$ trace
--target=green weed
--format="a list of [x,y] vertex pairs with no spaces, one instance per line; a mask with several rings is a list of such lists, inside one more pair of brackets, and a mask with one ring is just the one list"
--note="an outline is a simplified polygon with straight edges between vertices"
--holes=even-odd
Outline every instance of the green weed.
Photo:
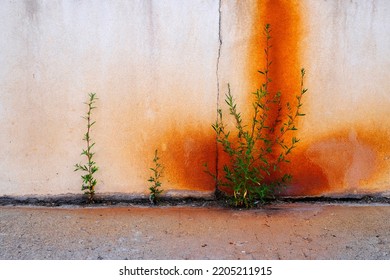
[[160,197],[160,195],[163,191],[161,188],[162,182],[161,184],[160,180],[163,175],[164,166],[160,163],[160,159],[158,156],[158,150],[155,150],[154,158],[153,159],[154,166],[149,169],[153,172],[151,177],[147,180],[153,184],[149,187],[150,194],[149,192],[149,199],[151,203],[155,204],[159,201]]
[[244,122],[242,115],[238,109],[229,85],[225,100],[229,113],[235,125],[232,131],[228,129],[221,109],[217,110],[217,121],[212,125],[217,137],[217,142],[227,156],[229,162],[223,165],[223,174],[210,172],[206,164],[206,172],[216,180],[218,190],[226,188],[231,195],[234,206],[250,208],[257,203],[263,203],[274,196],[281,188],[285,188],[292,179],[291,174],[283,174],[280,169],[280,164],[289,162],[288,157],[296,146],[299,141],[293,134],[297,129],[297,119],[305,115],[300,110],[302,106],[302,96],[308,91],[303,86],[305,71],[301,68],[301,78],[300,91],[296,96],[296,102],[282,104],[282,92],[271,93],[268,86],[271,82],[270,73],[270,68],[272,64],[270,60],[270,48],[271,32],[270,25],[266,24],[264,30],[266,45],[265,50],[265,65],[263,69],[258,71],[264,80],[261,86],[253,94],[253,114],[248,122]]
[[85,134],[83,139],[86,143],[86,149],[83,149],[81,155],[86,157],[87,161],[87,164],[75,164],[75,171],[82,171],[84,175],[81,175],[82,181],[82,185],[81,189],[87,197],[89,203],[93,202],[97,181],[94,177],[94,173],[98,170],[96,163],[93,159],[94,153],[91,151],[95,144],[91,139],[90,135],[91,131],[91,128],[96,122],[91,120],[91,116],[92,110],[96,108],[94,105],[96,101],[96,93],[89,93],[89,102],[85,103],[88,107],[87,115],[83,117],[87,122],[87,130]]

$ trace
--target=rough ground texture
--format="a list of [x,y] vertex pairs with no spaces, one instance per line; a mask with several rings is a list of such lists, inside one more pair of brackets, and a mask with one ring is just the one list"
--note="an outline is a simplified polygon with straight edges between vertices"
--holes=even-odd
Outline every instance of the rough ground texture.
[[0,206],[0,259],[390,259],[390,205],[382,204],[352,204],[297,203],[274,205],[252,210],[236,210],[217,207],[190,207],[186,206],[166,207],[88,207],[66,206],[58,207]]

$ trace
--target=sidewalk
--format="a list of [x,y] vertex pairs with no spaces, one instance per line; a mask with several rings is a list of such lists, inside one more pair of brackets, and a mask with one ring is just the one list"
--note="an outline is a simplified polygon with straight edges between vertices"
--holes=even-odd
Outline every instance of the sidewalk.
[[390,205],[324,204],[292,204],[272,205],[263,209],[247,210],[237,210],[218,208],[180,207],[115,207],[105,208],[57,207],[22,207],[0,206],[0,259],[390,259]]

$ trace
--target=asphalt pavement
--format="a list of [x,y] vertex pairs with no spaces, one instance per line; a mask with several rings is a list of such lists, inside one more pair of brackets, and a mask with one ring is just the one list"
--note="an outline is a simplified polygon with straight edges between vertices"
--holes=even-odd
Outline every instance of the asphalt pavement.
[[218,207],[193,207],[189,206],[161,207],[122,207],[118,206],[104,207],[70,206],[52,207],[22,206],[0,206],[0,259],[7,260],[57,259],[61,260],[82,259],[111,259],[115,260],[136,259],[148,260],[153,259],[220,259],[224,260],[249,259],[295,259],[299,260],[312,259],[390,259],[390,204],[357,204],[295,203],[293,204],[270,205],[263,208],[250,210],[241,210]]

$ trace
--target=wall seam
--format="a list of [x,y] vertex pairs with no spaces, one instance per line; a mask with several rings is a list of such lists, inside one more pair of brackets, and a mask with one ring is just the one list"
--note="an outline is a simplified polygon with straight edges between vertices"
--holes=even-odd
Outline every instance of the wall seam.
[[[219,69],[221,56],[222,42],[222,0],[219,0],[218,9],[218,51],[216,65],[216,71],[217,93],[217,97],[216,104],[217,110],[216,121],[218,121],[218,113],[220,106],[219,107],[220,88]],[[215,195],[218,196],[219,192],[218,182],[219,168],[218,170],[219,160],[219,153],[217,137],[216,135],[216,155],[215,170],[215,174],[217,179],[215,183]]]

